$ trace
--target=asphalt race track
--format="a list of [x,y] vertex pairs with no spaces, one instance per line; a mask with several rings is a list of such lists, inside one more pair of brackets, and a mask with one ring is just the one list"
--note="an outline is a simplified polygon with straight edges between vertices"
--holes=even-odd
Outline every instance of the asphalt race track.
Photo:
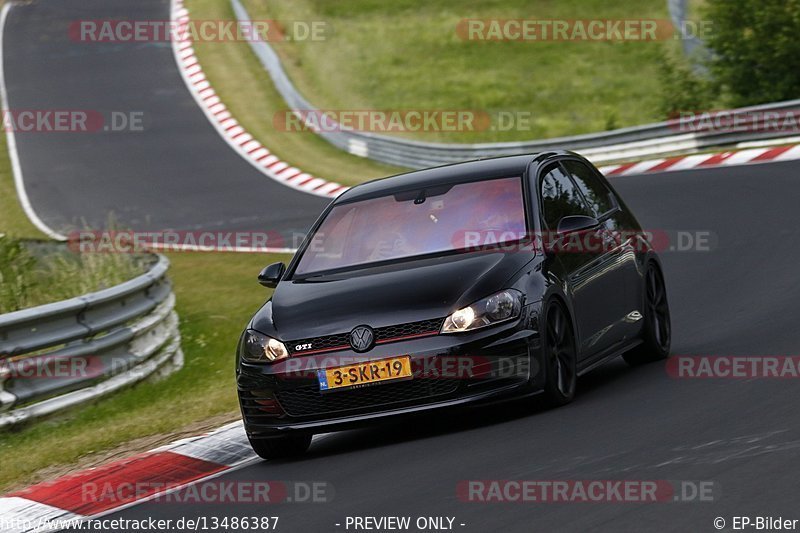
[[37,214],[51,228],[63,232],[75,228],[106,226],[111,212],[121,227],[139,230],[179,230],[304,231],[329,200],[295,190],[267,178],[234,152],[217,134],[181,80],[169,42],[109,43],[88,43],[70,39],[69,25],[79,19],[169,20],[168,0],[47,0],[16,5],[9,14],[5,31],[5,74],[10,110],[80,110],[103,113],[107,118],[111,112],[141,113],[143,131],[49,132],[17,132],[16,137],[26,189]]
[[[663,363],[630,369],[620,359],[582,378],[575,403],[552,411],[520,402],[330,435],[315,443],[304,461],[258,463],[223,475],[219,480],[257,481],[266,480],[323,481],[332,486],[333,501],[318,504],[222,505],[151,502],[136,505],[108,517],[147,518],[278,515],[281,531],[344,531],[346,516],[452,516],[459,531],[714,531],[713,518],[737,515],[796,517],[800,436],[796,380],[695,380],[670,378]],[[108,209],[143,227],[296,227],[309,223],[326,201],[271,182],[242,161],[214,132],[180,81],[168,46],[85,46],[67,41],[58,24],[83,12],[86,18],[140,17],[165,19],[166,2],[50,1],[28,3],[11,11],[5,42],[19,42],[15,35],[38,34],[36,45],[7,52],[6,73],[13,107],[80,107],[148,110],[154,118],[148,130],[138,134],[19,136],[20,153],[32,203],[46,222],[60,228],[83,216],[100,222]],[[662,252],[673,317],[673,355],[797,355],[799,347],[800,290],[796,266],[800,260],[800,232],[790,223],[800,197],[800,163],[789,162],[616,178],[613,182],[647,229],[711,232],[710,250]],[[473,503],[460,501],[455,490],[461,480],[577,480],[604,479],[713,481],[715,502],[615,503]],[[93,72],[117,73],[95,79]]]

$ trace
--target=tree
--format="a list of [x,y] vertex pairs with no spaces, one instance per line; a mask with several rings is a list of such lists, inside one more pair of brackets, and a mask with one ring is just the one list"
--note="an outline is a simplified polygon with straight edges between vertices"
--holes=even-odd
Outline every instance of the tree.
[[712,53],[709,66],[716,82],[725,90],[734,106],[746,105],[800,98],[800,0],[708,0],[704,16],[711,22],[711,31],[703,37]]
[[682,112],[695,112],[708,109],[715,101],[715,97],[713,83],[694,70],[690,61],[685,57],[663,52],[659,58],[659,74],[661,89],[661,97],[660,112],[666,118],[673,118]]

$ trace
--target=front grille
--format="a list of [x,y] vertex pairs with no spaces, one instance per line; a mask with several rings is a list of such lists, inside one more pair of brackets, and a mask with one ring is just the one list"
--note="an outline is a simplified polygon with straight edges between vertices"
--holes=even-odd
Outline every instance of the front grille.
[[[377,328],[374,329],[376,343],[380,344],[418,335],[437,334],[441,328],[444,319],[440,318]],[[350,348],[350,332],[286,342],[285,343],[290,354],[309,354]],[[296,350],[296,345],[311,344],[311,348],[304,350]]]
[[[349,348],[349,332],[339,334],[324,336],[298,341],[293,341],[286,343],[288,351],[292,354],[297,352],[301,353],[304,352],[311,353],[336,349],[344,349]],[[306,350],[296,350],[295,347],[302,344],[311,344],[311,348]]]
[[388,342],[388,341],[399,338],[429,333],[438,333],[441,328],[443,319],[434,319],[429,320],[389,326],[375,329],[375,339],[376,343]]
[[321,393],[316,386],[301,387],[296,389],[277,392],[278,401],[286,412],[293,416],[305,416],[380,407],[407,402],[414,402],[448,394],[456,391],[458,387],[458,380],[430,379],[414,379],[406,381],[383,384],[350,390]]

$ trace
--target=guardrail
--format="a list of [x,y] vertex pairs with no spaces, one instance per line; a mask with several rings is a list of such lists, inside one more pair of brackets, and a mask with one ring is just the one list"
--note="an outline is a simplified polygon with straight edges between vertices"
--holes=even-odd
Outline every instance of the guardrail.
[[164,375],[180,368],[183,362],[174,295],[166,275],[169,263],[165,256],[153,255],[155,260],[146,273],[118,286],[63,301],[0,315],[0,427],[9,426],[95,399],[151,376]]
[[[469,144],[424,142],[368,132],[345,130],[334,125],[316,133],[335,146],[352,154],[401,167],[420,168],[486,157],[531,153],[554,149],[569,149],[580,153],[595,163],[611,163],[637,159],[680,154],[739,144],[780,139],[787,135],[779,131],[724,131],[716,130],[698,131],[682,129],[679,120],[662,122],[595,133],[533,141]],[[267,42],[250,39],[249,44],[272,79],[277,89],[290,108],[312,114],[320,110],[304,98],[291,82],[275,51]],[[744,117],[743,127],[747,126],[747,117],[755,113],[796,111],[800,115],[800,99],[729,111],[733,116]],[[235,16],[240,22],[249,21],[250,17],[240,0],[230,0]],[[683,8],[679,7],[680,13],[675,12],[675,16],[682,16]]]

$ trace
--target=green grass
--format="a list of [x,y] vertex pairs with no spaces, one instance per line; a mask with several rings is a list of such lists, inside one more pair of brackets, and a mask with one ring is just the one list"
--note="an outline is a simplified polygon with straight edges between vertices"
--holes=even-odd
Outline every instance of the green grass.
[[[348,185],[397,173],[403,170],[344,153],[310,132],[277,132],[273,125],[273,117],[288,110],[247,42],[201,42],[194,45],[201,65],[212,86],[233,115],[257,140],[282,159],[314,175]],[[229,0],[191,0],[186,4],[193,19],[198,20],[234,19]]]
[[[459,38],[454,30],[461,18],[599,19],[669,18],[664,0],[623,0],[611,3],[601,0],[429,0],[425,2],[410,1],[354,0],[345,3],[326,0],[244,0],[252,19],[324,21],[330,29],[328,38],[320,42],[303,41],[274,43],[291,78],[304,96],[321,109],[475,109],[489,112],[518,111],[531,113],[531,128],[462,133],[414,133],[419,139],[447,142],[504,141],[533,139],[592,132],[659,120],[658,56],[664,49],[675,45],[674,41],[640,42],[511,42],[466,41]],[[229,0],[191,0],[189,7],[201,4],[227,5]],[[237,80],[251,78],[253,65],[245,62],[248,71],[232,76]],[[256,64],[257,74],[265,79],[268,75]]]
[[288,256],[223,253],[180,253],[169,255],[172,265],[170,271],[177,299],[185,357],[185,368],[161,381],[141,383],[97,402],[9,432],[0,432],[0,454],[3,466],[0,470],[0,491],[37,481],[41,472],[59,465],[73,465],[90,455],[114,448],[132,440],[152,435],[169,434],[215,416],[226,415],[235,416],[238,411],[234,378],[234,351],[239,334],[251,315],[268,297],[269,291],[259,286],[255,278],[261,268],[274,260],[288,260]]
[[29,220],[25,214],[19,201],[10,165],[8,148],[5,134],[0,134],[0,233],[4,233],[11,237],[35,239],[40,239],[45,237]]
[[707,0],[690,0],[688,4],[687,14],[689,19],[694,21],[698,21],[703,20],[703,17],[707,8]]

